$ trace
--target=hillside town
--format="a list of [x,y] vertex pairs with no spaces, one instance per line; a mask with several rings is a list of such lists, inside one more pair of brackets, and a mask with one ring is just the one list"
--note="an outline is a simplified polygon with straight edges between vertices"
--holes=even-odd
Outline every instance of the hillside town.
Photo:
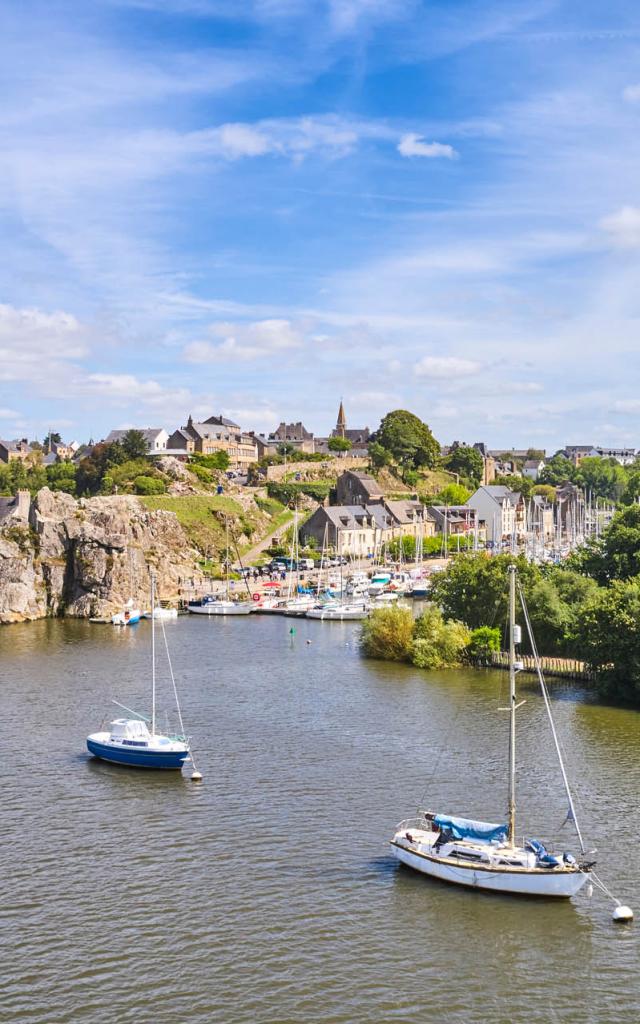
[[[395,545],[411,559],[463,550],[522,551],[535,560],[559,557],[591,536],[598,537],[610,520],[625,479],[632,476],[637,457],[635,449],[569,444],[548,458],[545,449],[491,449],[483,442],[436,445],[418,474],[380,446],[381,431],[349,426],[344,405],[340,400],[335,426],[324,436],[317,436],[301,422],[280,422],[269,435],[252,431],[219,413],[201,421],[189,416],[182,426],[114,428],[99,442],[63,441],[61,435],[51,430],[42,443],[25,438],[0,441],[0,479],[6,497],[0,499],[0,518],[18,515],[24,518],[28,491],[35,492],[34,481],[75,494],[183,494],[213,491],[218,495],[278,497],[284,507],[294,501],[300,506],[299,543],[305,547],[342,553],[351,558],[376,560]],[[602,470],[617,480],[618,493],[579,477],[581,469]],[[133,438],[135,443],[128,456],[137,473],[130,481],[108,466],[127,459],[121,452]],[[104,462],[96,489],[86,469],[98,458]]]

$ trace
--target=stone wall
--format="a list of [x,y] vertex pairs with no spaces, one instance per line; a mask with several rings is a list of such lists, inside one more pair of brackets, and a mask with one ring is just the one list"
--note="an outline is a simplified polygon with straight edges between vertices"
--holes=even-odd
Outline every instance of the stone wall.
[[324,462],[287,462],[287,464],[271,465],[267,467],[267,480],[281,482],[285,476],[289,477],[293,474],[299,473],[302,480],[329,479],[336,479],[340,474],[349,469],[366,470],[369,464],[368,458],[351,456],[328,457]]

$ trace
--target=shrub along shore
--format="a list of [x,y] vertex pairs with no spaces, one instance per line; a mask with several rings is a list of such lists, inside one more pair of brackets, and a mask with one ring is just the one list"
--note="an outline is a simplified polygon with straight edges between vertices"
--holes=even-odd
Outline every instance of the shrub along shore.
[[[520,555],[515,560],[524,593],[538,650],[542,656],[573,658],[586,664],[602,697],[640,705],[640,506],[632,505],[619,510],[602,539],[585,544],[561,565],[533,565]],[[492,652],[507,646],[507,568],[515,559],[511,555],[490,556],[481,554],[460,554],[433,582],[430,607],[415,620],[409,610],[394,608],[376,610],[362,628],[362,651],[365,656],[410,663],[425,669],[452,667],[465,663],[486,664]],[[523,627],[523,653],[529,653],[528,637]],[[520,610],[518,621],[525,627]]]

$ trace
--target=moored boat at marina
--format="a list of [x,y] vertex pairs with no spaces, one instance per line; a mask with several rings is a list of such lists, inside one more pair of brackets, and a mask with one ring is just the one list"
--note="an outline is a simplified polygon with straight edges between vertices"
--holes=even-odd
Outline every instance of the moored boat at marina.
[[306,613],[306,617],[317,619],[324,621],[337,621],[360,620],[366,618],[369,613],[369,603],[363,600],[359,601],[329,601],[322,605],[319,605],[309,609]]
[[245,615],[250,614],[253,610],[252,604],[248,601],[234,600],[230,598],[223,598],[212,595],[206,595],[200,599],[187,604],[187,608],[190,613],[203,615]]

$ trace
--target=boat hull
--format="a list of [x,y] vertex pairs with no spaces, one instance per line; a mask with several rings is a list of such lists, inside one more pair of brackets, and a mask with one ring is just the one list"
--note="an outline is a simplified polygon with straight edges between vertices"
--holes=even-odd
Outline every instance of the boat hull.
[[575,895],[588,880],[588,874],[579,870],[563,870],[547,871],[532,869],[514,869],[500,870],[475,864],[453,864],[447,859],[434,857],[408,849],[394,840],[391,844],[393,856],[401,863],[421,873],[446,882],[486,891],[515,895],[550,898],[569,898]]
[[87,747],[90,753],[99,759],[123,766],[149,769],[180,770],[189,755],[188,749],[176,751],[155,751],[150,749],[128,748],[101,742],[88,738]]
[[188,605],[188,611],[193,614],[213,616],[246,615],[251,613],[254,609],[248,602],[243,603],[218,605],[201,605],[203,606]]
[[342,621],[361,620],[367,618],[369,614],[368,609],[360,607],[358,608],[343,608],[311,609],[306,612],[306,617],[318,619],[322,621]]

